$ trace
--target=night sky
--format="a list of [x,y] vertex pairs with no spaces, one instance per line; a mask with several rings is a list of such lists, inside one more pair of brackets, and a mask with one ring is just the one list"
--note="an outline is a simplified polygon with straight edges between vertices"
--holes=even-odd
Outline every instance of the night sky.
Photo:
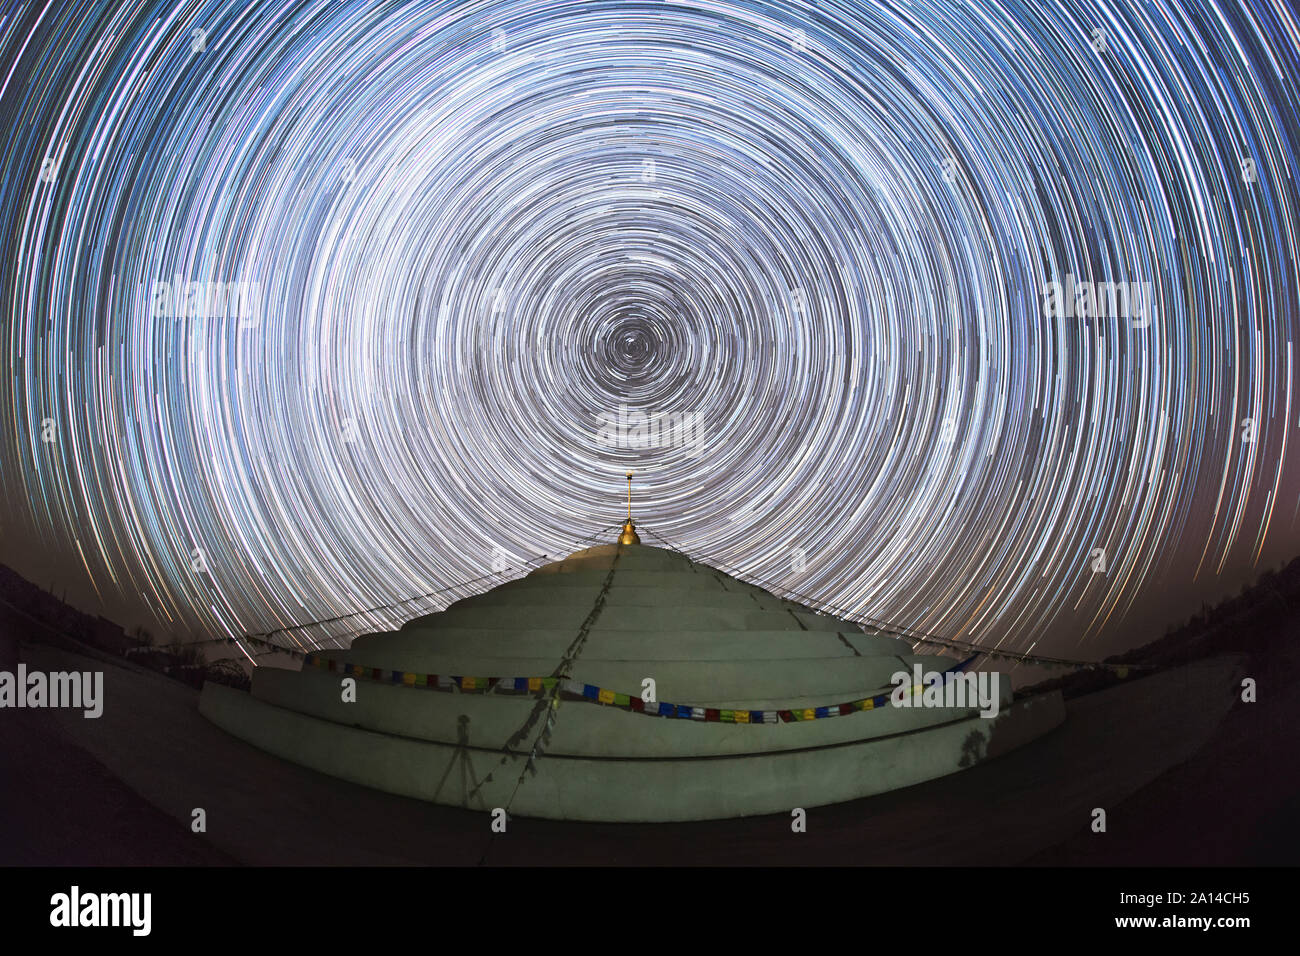
[[[1087,658],[1142,640],[1300,550],[1300,403],[1296,397],[1300,25],[1284,3],[897,3],[147,3],[0,6],[0,330],[8,363],[0,380],[1,562],[163,633],[223,635],[262,631],[396,601],[499,570],[505,578],[614,534],[630,467],[646,544],[671,542],[699,559],[849,610],[948,637]],[[693,441],[611,441],[603,422],[636,415],[685,417]],[[381,628],[447,603],[435,597],[297,639]],[[1077,309],[1079,284],[1120,284],[1131,296]],[[195,282],[238,285],[237,304],[179,293]]]

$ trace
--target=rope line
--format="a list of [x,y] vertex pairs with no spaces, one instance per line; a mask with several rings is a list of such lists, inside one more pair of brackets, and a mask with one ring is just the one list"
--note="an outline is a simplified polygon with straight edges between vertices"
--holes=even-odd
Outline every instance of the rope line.
[[[495,571],[462,581],[419,595],[333,617],[280,627],[270,631],[244,635],[242,639],[268,645],[272,649],[253,656],[284,652],[297,656],[309,652],[268,640],[273,636],[341,622],[357,617],[382,611],[395,610],[402,606],[474,584],[506,573],[510,570],[527,571],[531,563],[548,558],[548,554],[541,554],[525,559],[523,564],[511,564],[499,571]],[[607,533],[620,525],[608,525],[582,538],[577,539],[572,543],[580,545]],[[155,649],[207,643],[230,642],[229,638],[220,638],[207,641],[190,641],[167,645],[156,645]]]
[[[505,573],[509,570],[524,570],[530,563],[547,558],[548,554],[541,554],[525,559],[523,565],[506,565],[501,571],[494,571],[423,594],[334,617],[277,628],[267,632],[259,632],[251,636],[266,638],[278,633],[303,629],[324,624],[335,623],[365,614],[385,610],[392,610],[402,605],[425,599]],[[610,524],[583,538],[577,539],[574,543],[581,544],[591,540],[619,526]]]
[[[591,609],[551,675],[557,680],[540,696],[521,728],[507,740],[498,767],[505,765],[511,757],[519,755],[511,748],[526,737],[530,729],[538,723],[543,713],[547,716],[534,739],[528,756],[503,809],[508,822],[510,808],[528,772],[536,773],[536,760],[541,756],[540,748],[550,740],[560,702],[560,691],[571,676],[571,670],[580,655],[592,628],[602,613],[620,560],[625,548],[619,543],[608,572]],[[494,770],[468,795],[467,800],[493,779]],[[485,847],[478,864],[484,865],[491,845],[490,840]]]
[[[1023,663],[1035,663],[1047,666],[1122,671],[1158,669],[1156,664],[1112,664],[990,648],[972,641],[941,637],[921,630],[872,617],[799,592],[784,585],[723,564],[704,564],[688,553],[674,541],[653,529],[642,527],[644,531],[689,562],[693,570],[704,568],[729,574],[745,582],[773,592],[813,613],[829,612],[862,628],[907,641],[915,648],[920,645],[932,646],[963,654],[973,654]],[[247,655],[251,658],[286,652],[294,657],[309,655],[311,651],[270,641],[273,636],[341,622],[363,615],[396,610],[405,605],[469,586],[505,574],[507,570],[525,570],[529,564],[548,557],[544,554],[526,559],[523,565],[509,565],[501,571],[495,571],[446,586],[424,594],[332,617],[245,635],[238,639],[230,637],[130,648],[126,653],[142,653],[148,651],[220,643],[239,644],[240,640],[265,646],[267,650]],[[582,546],[621,525],[607,525],[573,543]],[[603,600],[603,590],[597,601]]]
[[[1118,671],[1157,669],[1157,665],[1129,664],[1121,665],[991,649],[974,642],[943,638],[917,629],[898,625],[857,613],[822,600],[809,597],[780,584],[719,564],[719,569],[749,583],[797,598],[796,602],[807,610],[815,612],[820,608],[834,613],[837,617],[884,634],[910,641],[914,648],[920,644],[935,646],[950,650],[1024,662],[1034,662],[1046,665],[1094,669],[1101,668]],[[695,564],[696,560],[675,543],[652,529],[642,527],[646,532],[665,544],[669,549]]]

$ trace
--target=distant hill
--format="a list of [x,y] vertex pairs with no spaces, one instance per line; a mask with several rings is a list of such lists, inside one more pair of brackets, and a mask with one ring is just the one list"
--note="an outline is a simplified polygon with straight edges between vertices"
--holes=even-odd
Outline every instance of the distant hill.
[[[1177,666],[1197,659],[1228,653],[1242,654],[1252,658],[1267,656],[1274,665],[1282,664],[1281,644],[1300,636],[1300,561],[1298,556],[1279,570],[1267,570],[1251,585],[1244,586],[1238,595],[1224,600],[1213,606],[1206,604],[1183,624],[1169,630],[1164,636],[1145,645],[1105,659],[1106,664],[1125,664],[1159,668]],[[1109,669],[1086,670],[1047,680],[1022,689],[1018,697],[1059,688],[1067,699],[1109,687],[1126,680],[1137,679],[1147,672],[1144,667],[1122,678]]]
[[[128,635],[120,625],[105,618],[83,612],[23,577],[7,566],[0,565],[0,637],[9,649],[21,640],[37,640],[81,651],[90,648],[109,656],[126,658],[133,664],[153,670],[198,688],[207,680],[247,689],[252,683],[237,662],[227,659],[208,662],[198,641],[154,646],[154,636],[140,627]],[[0,666],[5,665],[13,650],[6,650],[0,657]]]

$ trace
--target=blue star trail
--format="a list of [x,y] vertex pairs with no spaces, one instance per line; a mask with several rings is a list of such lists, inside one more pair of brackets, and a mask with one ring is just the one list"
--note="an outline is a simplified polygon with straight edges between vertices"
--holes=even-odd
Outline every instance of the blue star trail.
[[[241,634],[345,614],[563,554],[621,515],[624,470],[635,469],[637,520],[698,556],[875,618],[1004,648],[1072,652],[1131,621],[1297,550],[1296,368],[1300,26],[1284,3],[729,3],[127,3],[6,3],[0,16],[1,332],[9,364],[0,386],[4,496],[23,540],[86,574],[100,594],[133,602],[174,633]],[[692,416],[697,441],[611,442],[601,422],[625,416]]]

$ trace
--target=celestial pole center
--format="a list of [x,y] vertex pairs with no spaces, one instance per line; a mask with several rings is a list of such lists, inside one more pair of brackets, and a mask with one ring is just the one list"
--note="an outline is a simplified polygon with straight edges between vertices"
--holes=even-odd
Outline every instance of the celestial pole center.
[[[241,634],[339,615],[565,554],[624,516],[624,470],[635,470],[637,525],[721,566],[843,608],[954,638],[1063,653],[1136,621],[1163,621],[1224,580],[1296,553],[1300,488],[1294,358],[1300,218],[1295,182],[1300,28],[1284,3],[945,2],[471,3],[127,3],[11,4],[0,21],[0,106],[4,119],[0,325],[12,371],[0,383],[8,558],[35,546],[179,633]],[[401,615],[354,621],[350,630],[395,625]]]

